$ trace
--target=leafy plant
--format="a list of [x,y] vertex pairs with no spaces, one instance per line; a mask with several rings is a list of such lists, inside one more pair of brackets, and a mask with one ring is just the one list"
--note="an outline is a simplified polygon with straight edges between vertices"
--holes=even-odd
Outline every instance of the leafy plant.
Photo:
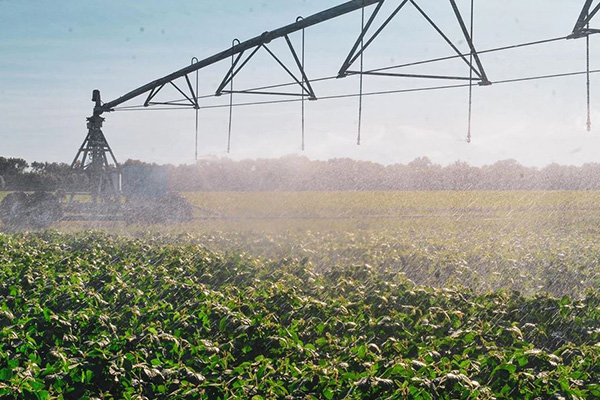
[[543,295],[528,297],[509,291],[481,292],[459,287],[440,289],[413,285],[401,271],[382,264],[376,267],[361,264],[324,268],[294,256],[274,261],[239,255],[214,253],[197,244],[197,239],[161,237],[126,238],[95,232],[67,234],[50,232],[34,234],[0,235],[0,396],[7,398],[156,398],[265,399],[278,398],[351,399],[406,398],[411,399],[598,398],[600,371],[600,295],[592,290],[576,299]]

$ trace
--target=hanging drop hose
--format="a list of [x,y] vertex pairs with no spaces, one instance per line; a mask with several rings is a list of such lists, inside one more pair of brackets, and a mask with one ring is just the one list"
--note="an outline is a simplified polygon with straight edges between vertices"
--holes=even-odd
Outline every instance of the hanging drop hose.
[[[472,139],[472,114],[473,92],[473,68],[470,68],[469,94],[468,107],[468,122],[467,143],[471,143]],[[473,40],[474,24],[474,0],[471,0],[470,25],[470,32],[471,40]],[[473,59],[473,52],[471,49],[470,56],[470,64],[472,67]]]
[[[592,125],[591,118],[591,89],[590,66],[590,38],[589,33],[586,37],[586,65],[587,87],[587,132],[591,132]],[[589,22],[588,24],[588,30],[589,28]]]
[[[305,82],[304,78],[304,74],[302,74],[302,83],[301,87],[302,91],[301,104],[301,116],[302,134],[301,151],[304,152],[305,150],[305,96],[306,92],[304,86]],[[301,66],[303,71],[305,71],[305,30],[303,27],[302,32],[302,37],[301,60]],[[295,20],[298,22],[304,19],[301,15]]]
[[[198,145],[199,123],[199,107],[198,103],[199,85],[199,72],[197,69],[196,74],[196,79],[195,86],[196,90],[194,99],[195,103],[195,161],[198,162]],[[199,60],[194,56],[191,60],[191,65],[196,64]]]
[[242,42],[237,38],[232,41],[232,56],[231,63],[232,67],[231,68],[232,74],[230,84],[230,92],[229,117],[228,136],[227,153],[229,154],[231,150],[231,141],[232,127],[233,105],[233,100],[234,80],[233,71],[235,64],[235,54],[234,52],[236,44],[238,45]]
[[[363,96],[363,86],[364,74],[363,76],[364,68],[364,35],[362,40],[361,38],[361,54],[360,59],[359,92],[359,101],[358,124],[358,128],[357,145],[360,146],[361,144],[362,118]],[[365,24],[365,10],[364,6],[361,10],[361,34],[364,30]]]

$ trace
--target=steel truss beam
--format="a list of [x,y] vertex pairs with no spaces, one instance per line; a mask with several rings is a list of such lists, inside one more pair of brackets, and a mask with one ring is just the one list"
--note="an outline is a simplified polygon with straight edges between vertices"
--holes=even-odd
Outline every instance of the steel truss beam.
[[[375,31],[367,40],[367,35],[386,0],[382,0],[377,6],[368,20],[339,71],[337,76],[341,78],[350,75],[367,75],[395,77],[460,80],[474,81],[478,81],[480,85],[490,85],[491,83],[488,78],[473,41],[458,7],[455,0],[448,0],[451,6],[465,39],[469,46],[471,54],[475,63],[471,62],[456,46],[452,41],[417,3],[415,0],[403,0]],[[369,71],[354,71],[350,70],[351,66],[363,55],[365,51],[377,38],[394,19],[401,10],[410,3],[415,8],[443,39],[474,73],[477,77],[466,77],[439,75],[394,73],[384,73]]]
[[574,39],[579,38],[586,37],[592,34],[600,33],[600,29],[593,29],[589,28],[590,21],[593,19],[600,10],[600,3],[598,3],[592,10],[591,7],[594,1],[595,0],[585,0],[583,8],[578,18],[572,33],[569,37],[569,39]]
[[[170,81],[154,88],[150,92],[144,104],[145,107],[157,105],[162,105],[177,106],[188,107],[198,109],[199,107],[198,99],[198,95],[192,86],[189,75],[184,76],[186,83],[186,89],[190,91],[187,93],[177,85],[174,81]],[[154,102],[152,101],[156,96],[167,84],[171,85],[174,88],[185,98],[184,103],[178,102]]]
[[[224,93],[230,94],[234,93],[249,94],[274,95],[281,96],[296,96],[307,97],[311,100],[318,100],[312,87],[311,83],[306,74],[301,61],[298,56],[296,51],[288,35],[285,35],[284,38],[296,65],[301,75],[301,80],[287,67],[275,53],[268,48],[266,44],[262,44],[258,46],[247,56],[245,60],[241,62],[245,52],[239,53],[228,72],[216,91],[216,96],[220,96]],[[274,92],[250,89],[246,90],[225,90],[225,88],[261,49],[264,49],[302,89],[302,93],[282,92]]]
[[[103,104],[95,108],[94,113],[100,115],[105,112],[109,112],[125,102],[150,92],[150,101],[165,85],[189,74],[224,60],[234,57],[242,53],[269,43],[276,39],[284,37],[307,28],[341,16],[384,1],[385,0],[352,0],[345,3],[297,21],[294,23],[275,30],[266,32],[261,35],[246,41],[205,59],[197,62],[187,67],[149,83],[124,95],[115,100]],[[150,103],[147,98],[148,106]]]

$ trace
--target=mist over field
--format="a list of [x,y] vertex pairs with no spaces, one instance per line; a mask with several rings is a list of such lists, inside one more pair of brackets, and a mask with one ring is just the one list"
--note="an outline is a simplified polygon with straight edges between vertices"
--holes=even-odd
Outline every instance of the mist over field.
[[532,394],[540,398],[595,398],[600,394],[598,362],[600,358],[600,297],[597,290],[600,279],[600,191],[332,191],[221,192],[185,192],[180,194],[194,206],[194,220],[168,224],[139,221],[60,221],[49,230],[26,229],[15,232],[0,225],[0,335],[0,395],[16,399],[37,394],[49,398],[153,398],[163,396],[204,399],[339,398],[477,399],[520,398]]
[[[66,206],[55,224],[32,224],[19,227],[17,218],[13,227],[5,221],[4,230],[8,232],[47,227],[70,233],[96,229],[132,237],[189,235],[199,245],[216,252],[242,253],[268,261],[287,259],[301,261],[321,272],[352,265],[362,265],[393,270],[415,284],[441,288],[457,284],[479,292],[494,290],[515,290],[528,295],[546,293],[556,296],[582,296],[600,282],[597,258],[600,253],[595,236],[600,228],[600,164],[586,164],[579,167],[554,164],[541,168],[523,166],[513,160],[500,161],[488,166],[474,167],[460,161],[441,167],[423,156],[407,164],[385,165],[348,159],[314,161],[304,157],[290,156],[284,158],[235,161],[228,159],[204,159],[194,165],[160,166],[129,159],[123,166],[134,171],[162,171],[160,181],[144,180],[124,190],[126,198],[122,212],[110,204],[96,217]],[[36,162],[0,157],[0,170],[6,190],[0,199],[11,190],[82,190],[89,184],[83,175],[73,175],[66,164]],[[135,190],[147,195],[165,198],[153,206],[146,197],[135,197]],[[172,219],[168,216],[175,208],[177,213]],[[87,205],[85,196],[78,202]]]
[[[167,165],[168,189],[181,192],[240,191],[246,192],[259,191],[364,191],[457,190],[600,190],[600,163],[589,163],[579,166],[552,164],[542,167],[528,167],[510,159],[479,167],[460,161],[443,166],[434,163],[426,157],[420,157],[407,164],[384,165],[376,163],[343,158],[324,161],[311,160],[305,157],[292,155],[275,159],[252,159],[237,161],[225,158],[206,158],[194,164],[182,165]],[[62,163],[34,162],[28,163],[25,159],[0,157],[0,185],[7,190],[52,190],[86,184],[84,175],[79,177],[80,182],[75,182],[69,165]],[[138,160],[127,160],[123,166],[158,166]]]

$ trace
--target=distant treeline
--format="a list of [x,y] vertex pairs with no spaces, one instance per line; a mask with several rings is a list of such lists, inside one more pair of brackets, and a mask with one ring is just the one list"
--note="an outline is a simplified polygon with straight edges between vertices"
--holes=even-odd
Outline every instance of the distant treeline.
[[18,158],[8,158],[0,157],[0,190],[56,190],[71,179],[70,169],[70,165],[62,163],[32,162],[30,165],[26,160]]
[[234,161],[227,159],[202,161],[192,166],[170,167],[170,173],[172,189],[182,191],[298,191],[333,190],[339,191],[358,190],[530,190],[600,190],[600,163],[586,164],[580,167],[552,164],[542,168],[526,167],[513,160],[505,160],[481,167],[475,167],[459,161],[445,167],[435,164],[425,157],[418,158],[407,164],[384,165],[345,158],[325,161],[314,161],[298,156],[288,156],[276,159]]
[[[552,164],[543,168],[525,167],[513,160],[499,161],[491,165],[476,167],[460,161],[447,166],[436,165],[425,157],[418,158],[407,164],[384,165],[344,158],[325,161],[314,161],[298,156],[288,156],[277,159],[267,159],[234,161],[226,159],[203,160],[194,165],[168,166],[170,190],[179,191],[303,191],[334,190],[338,191],[357,190],[573,190],[600,190],[600,163],[586,164],[580,167]],[[7,190],[54,190],[73,181],[68,164],[61,163],[48,163],[34,162],[30,164],[21,159],[0,157],[0,188]],[[143,164],[141,161],[129,160],[125,164]]]

